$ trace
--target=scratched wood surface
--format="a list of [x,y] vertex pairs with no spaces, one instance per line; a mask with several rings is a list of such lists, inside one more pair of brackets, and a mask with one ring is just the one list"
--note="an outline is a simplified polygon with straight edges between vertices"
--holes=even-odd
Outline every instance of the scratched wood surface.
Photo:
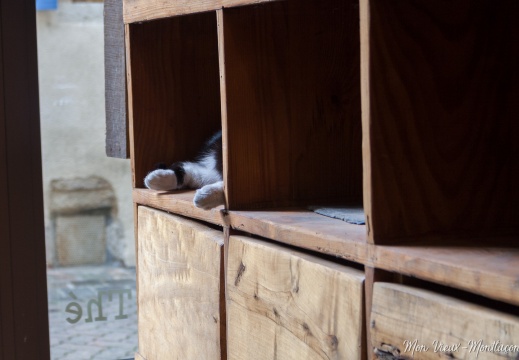
[[[512,241],[508,239],[486,238],[483,242],[492,246],[475,247],[472,239],[459,239],[451,237],[447,240],[433,237],[426,243],[391,246],[373,246],[366,243],[366,226],[354,225],[320,215],[301,208],[281,209],[265,211],[232,211],[224,212],[222,207],[209,211],[205,211],[195,208],[192,202],[194,191],[171,192],[160,192],[134,188],[133,194],[134,202],[188,217],[223,226],[275,240],[282,243],[341,258],[369,266],[411,276],[483,295],[487,297],[517,305],[519,305],[519,289],[515,285],[519,278],[519,253],[517,248],[497,247]],[[435,244],[447,242],[450,246],[439,246]]]
[[516,67],[519,62],[519,1],[456,1],[452,2],[363,0],[363,46],[363,73],[363,95],[370,97],[364,103],[364,130],[369,138],[365,160],[366,197],[371,241],[380,244],[397,243],[400,238],[428,234],[476,234],[519,233],[519,120],[519,72]]
[[226,146],[227,167],[224,175],[229,209],[236,210],[292,205],[306,205],[317,202],[348,202],[360,204],[362,200],[362,166],[361,143],[358,7],[351,1],[328,1],[303,0],[267,3],[260,6],[223,9],[223,27],[226,100],[225,116],[222,120],[226,131]]
[[193,159],[199,152],[202,146],[213,133],[221,129],[216,15],[212,12],[184,17],[180,17],[128,25],[127,39],[129,71],[128,80],[132,164],[134,180],[134,187],[143,187],[143,180],[146,175],[159,162],[171,163]]
[[[428,291],[396,284],[384,283],[375,283],[370,328],[373,349],[378,353],[377,359],[489,359],[516,359],[519,353],[517,348],[509,353],[499,351],[493,352],[482,350],[477,344],[491,345],[497,341],[503,345],[517,345],[519,341],[519,317],[496,311]],[[449,346],[450,349],[440,347],[440,343]]]
[[146,359],[225,359],[225,315],[222,310],[224,302],[223,253],[223,233],[209,228],[196,222],[146,207],[140,206],[138,212],[139,231],[138,236],[138,268],[137,272],[138,292],[139,352]]
[[227,277],[228,353],[229,359],[298,359],[365,359],[363,323],[363,288],[364,276],[362,272],[278,246],[240,236],[231,236],[229,243]]

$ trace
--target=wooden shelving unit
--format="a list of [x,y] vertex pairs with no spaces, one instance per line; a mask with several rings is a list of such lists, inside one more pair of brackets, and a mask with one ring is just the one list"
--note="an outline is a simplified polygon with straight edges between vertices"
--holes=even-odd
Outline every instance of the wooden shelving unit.
[[[309,319],[301,319],[301,329],[286,319],[296,313],[272,292],[265,300],[240,280],[256,282],[256,287],[279,287],[289,299],[296,299],[299,288],[290,282],[305,276],[290,264],[309,261],[327,276],[337,276],[326,269],[335,257],[338,268],[363,267],[362,320],[354,323],[354,335],[364,349],[359,358],[407,355],[400,340],[417,319],[403,319],[393,337],[370,321],[372,314],[386,324],[393,301],[421,302],[454,316],[464,305],[484,310],[478,325],[495,319],[496,323],[484,341],[519,342],[519,112],[519,25],[519,5],[515,0],[470,2],[396,1],[375,0],[189,1],[124,0],[128,90],[129,134],[136,208],[150,208],[173,214],[221,228],[224,245],[223,275],[218,296],[221,358],[239,358],[245,343],[262,344],[262,336],[235,329],[236,316],[225,317],[225,306],[235,309],[237,296],[255,323],[244,328],[265,331],[263,319],[276,322],[275,331],[292,331],[292,337],[283,337],[279,354],[287,355],[291,346],[304,346],[301,353],[340,359],[351,358],[338,350],[341,339],[321,335],[320,342],[311,342]],[[223,133],[226,206],[206,212],[192,206],[193,191],[159,192],[143,189],[143,176],[158,162],[172,162],[191,158],[205,139],[221,126]],[[354,225],[311,212],[309,205],[363,204],[367,225]],[[279,269],[290,268],[294,275],[278,282],[245,273],[263,261],[276,268],[276,260],[260,260],[279,250]],[[476,334],[459,326],[471,312],[461,311],[455,321],[451,319],[435,334],[466,341]],[[333,297],[307,299],[309,304],[321,306],[333,318]],[[329,286],[358,286],[359,274]],[[258,255],[230,253],[234,268],[229,268],[228,247]],[[493,305],[481,304],[481,297],[491,299]],[[167,243],[167,237],[146,237]],[[423,317],[443,317],[433,311]],[[152,360],[154,355],[141,353],[140,357]],[[225,339],[223,333],[241,338]],[[433,358],[433,351],[419,358]],[[441,285],[441,291],[429,284]]]

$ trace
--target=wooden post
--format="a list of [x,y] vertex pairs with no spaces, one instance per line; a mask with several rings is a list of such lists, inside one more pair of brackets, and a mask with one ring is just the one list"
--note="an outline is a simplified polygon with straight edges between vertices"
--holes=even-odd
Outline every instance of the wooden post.
[[43,202],[40,137],[35,8],[35,2],[31,0],[1,1],[0,6],[0,356],[0,360],[25,359],[41,359],[50,359],[46,277]]

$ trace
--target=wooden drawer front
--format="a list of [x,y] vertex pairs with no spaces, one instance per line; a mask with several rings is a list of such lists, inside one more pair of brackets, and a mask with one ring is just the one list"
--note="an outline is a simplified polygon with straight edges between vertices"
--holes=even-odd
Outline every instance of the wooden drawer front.
[[394,358],[409,359],[517,359],[519,355],[519,318],[446,296],[397,284],[375,283],[374,288],[370,326],[372,346],[380,359]]
[[237,360],[266,359],[360,359],[365,353],[363,346],[363,292],[364,276],[362,272],[265,242],[239,236],[231,236],[229,243],[227,278],[228,294],[227,302],[228,340],[228,358]]
[[221,359],[225,317],[222,313],[224,296],[220,293],[223,289],[223,234],[198,223],[141,206],[138,211],[138,294],[139,352],[142,357],[148,360],[181,359]]

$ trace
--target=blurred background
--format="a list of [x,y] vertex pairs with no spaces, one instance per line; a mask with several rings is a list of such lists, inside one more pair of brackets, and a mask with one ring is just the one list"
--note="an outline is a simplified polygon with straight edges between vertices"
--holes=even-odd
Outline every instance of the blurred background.
[[[137,347],[137,331],[135,281],[135,255],[130,161],[108,158],[105,153],[104,48],[103,1],[37,0],[37,27],[44,197],[45,204],[46,252],[48,271],[48,293],[52,359],[119,359],[132,357]],[[83,315],[77,320],[78,308]]]

